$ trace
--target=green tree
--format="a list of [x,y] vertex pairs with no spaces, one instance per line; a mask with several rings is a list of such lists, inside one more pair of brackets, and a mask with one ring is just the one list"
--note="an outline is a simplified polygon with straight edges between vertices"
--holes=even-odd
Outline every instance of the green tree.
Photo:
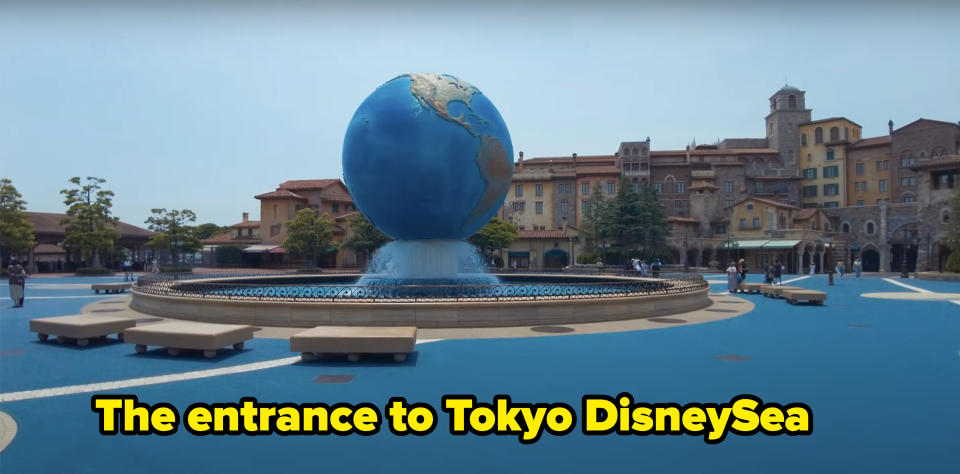
[[640,224],[638,228],[639,234],[636,238],[638,250],[643,257],[649,259],[660,257],[669,253],[666,241],[670,231],[665,210],[654,190],[647,186],[641,186],[637,194],[639,203],[638,207]]
[[359,255],[367,259],[379,248],[392,240],[392,239],[374,226],[365,216],[360,213],[356,213],[349,218],[348,223],[353,235],[344,243],[344,247],[352,250]]
[[596,183],[587,202],[582,221],[582,230],[590,236],[586,242],[585,250],[590,253],[598,253],[604,259],[611,235],[611,227],[613,206],[611,201],[604,197],[603,189],[600,183]]
[[73,177],[69,181],[75,187],[61,190],[67,210],[67,217],[61,220],[60,224],[65,226],[64,247],[78,253],[82,259],[96,266],[100,266],[100,253],[109,253],[120,236],[115,229],[118,219],[111,215],[113,192],[102,188],[106,180],[95,177],[87,177],[84,185],[79,177]]
[[196,234],[196,228],[189,223],[196,222],[196,216],[194,212],[188,209],[176,210],[168,210],[164,208],[151,209],[152,215],[145,221],[149,229],[155,232],[147,244],[152,249],[166,249],[170,250],[173,261],[177,262],[181,253],[192,253],[203,247],[201,241]]
[[332,246],[333,234],[333,223],[326,213],[319,217],[312,208],[304,208],[297,212],[295,219],[285,223],[287,230],[287,236],[282,245],[295,257],[306,258],[311,265],[315,264],[317,256],[327,253]]
[[509,247],[511,243],[517,239],[518,235],[518,231],[515,225],[509,222],[493,217],[487,224],[468,239],[469,242],[479,248],[484,255],[489,256],[496,250]]
[[201,241],[230,231],[230,226],[220,226],[214,223],[205,223],[199,225],[194,228],[194,236]]
[[0,182],[0,262],[6,262],[10,256],[19,253],[25,253],[36,246],[33,231],[33,226],[25,212],[27,204],[9,179],[3,178]]

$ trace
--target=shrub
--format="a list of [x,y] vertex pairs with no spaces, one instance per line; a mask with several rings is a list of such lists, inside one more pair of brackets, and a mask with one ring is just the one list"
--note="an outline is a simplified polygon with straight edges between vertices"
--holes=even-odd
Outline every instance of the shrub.
[[594,253],[586,252],[577,255],[576,262],[579,264],[595,264],[598,259],[598,255]]
[[103,267],[80,267],[75,270],[75,275],[80,276],[113,276],[114,273],[111,269]]
[[960,273],[960,250],[951,252],[947,259],[945,267],[946,271],[956,273]]
[[167,265],[161,265],[159,268],[161,273],[192,273],[192,266],[184,264],[169,264]]
[[231,245],[229,246],[221,246],[216,248],[215,255],[215,261],[217,266],[226,267],[237,267],[241,266],[242,260],[242,248],[244,247]]

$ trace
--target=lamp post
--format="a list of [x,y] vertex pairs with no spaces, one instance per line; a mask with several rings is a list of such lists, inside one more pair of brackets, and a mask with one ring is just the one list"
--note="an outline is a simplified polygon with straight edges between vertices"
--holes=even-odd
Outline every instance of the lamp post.
[[689,272],[689,268],[688,247],[688,236],[689,230],[686,230],[684,236],[684,272],[687,273]]
[[902,256],[901,267],[901,273],[900,277],[905,279],[909,279],[909,274],[907,265],[908,237],[908,228],[904,226],[903,235],[904,233],[903,240]]

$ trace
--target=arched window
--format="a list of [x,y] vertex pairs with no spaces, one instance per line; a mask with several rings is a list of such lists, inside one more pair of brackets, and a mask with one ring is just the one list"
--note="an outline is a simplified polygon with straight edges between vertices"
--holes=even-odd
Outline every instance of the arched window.
[[832,127],[830,130],[830,140],[831,142],[835,142],[839,141],[839,128],[837,127]]
[[633,156],[637,156],[639,155],[638,150],[635,146],[632,150],[632,154]]
[[922,152],[922,150],[919,154],[919,159],[923,160],[924,158],[925,160],[925,152]]
[[866,223],[865,230],[867,235],[873,235],[875,232],[875,227],[874,223],[871,221]]
[[815,144],[819,144],[823,143],[823,130],[820,126],[815,129]]
[[789,95],[788,98],[788,105],[789,109],[796,109],[797,107],[797,100],[795,95]]
[[786,227],[786,219],[785,215],[781,213],[778,217],[778,228],[781,229],[785,229]]
[[776,106],[776,100],[775,98],[771,98],[770,101],[770,108],[771,112],[775,110]]
[[931,154],[931,159],[938,159],[943,158],[946,154],[945,148],[937,146],[939,147],[934,147]]
[[850,224],[846,222],[843,222],[841,228],[843,233],[850,233]]

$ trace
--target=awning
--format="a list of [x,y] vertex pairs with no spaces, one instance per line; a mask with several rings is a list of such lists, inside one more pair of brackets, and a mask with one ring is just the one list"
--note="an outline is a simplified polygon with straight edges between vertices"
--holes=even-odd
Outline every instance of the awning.
[[286,248],[280,247],[276,247],[268,251],[271,254],[286,254],[287,252]]
[[529,257],[529,252],[527,251],[509,251],[508,253],[508,257],[517,257],[515,258]]
[[770,240],[761,248],[766,249],[791,249],[797,245],[801,240]]
[[268,252],[280,246],[276,245],[253,245],[242,249],[242,253],[261,253]]
[[729,245],[725,241],[721,247],[721,248],[740,249],[757,249],[763,247],[769,240],[738,240],[733,242]]

